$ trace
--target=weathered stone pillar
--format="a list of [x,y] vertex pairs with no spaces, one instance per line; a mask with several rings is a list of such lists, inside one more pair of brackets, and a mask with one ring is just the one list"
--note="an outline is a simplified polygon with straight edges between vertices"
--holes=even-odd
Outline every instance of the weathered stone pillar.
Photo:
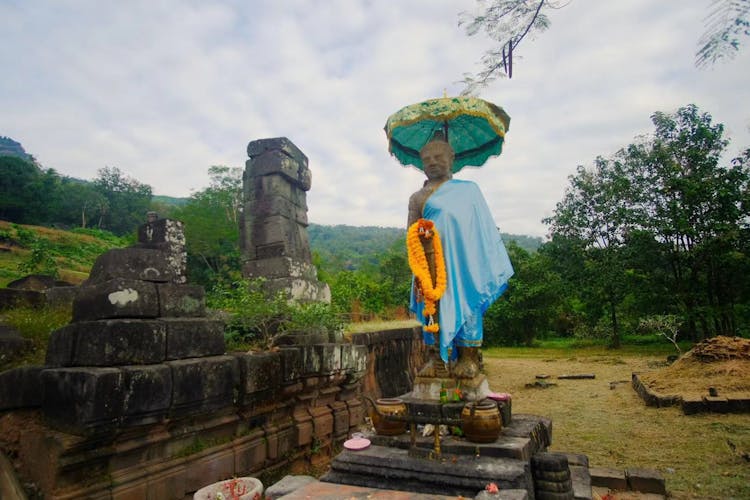
[[243,177],[244,195],[244,211],[240,229],[241,246],[244,258],[243,275],[249,278],[265,277],[267,290],[272,293],[283,291],[293,300],[330,302],[330,290],[328,285],[317,280],[317,272],[312,264],[307,229],[308,224],[307,215],[306,192],[311,188],[311,174],[306,156],[286,137],[256,140],[249,143],[247,149],[249,157]]

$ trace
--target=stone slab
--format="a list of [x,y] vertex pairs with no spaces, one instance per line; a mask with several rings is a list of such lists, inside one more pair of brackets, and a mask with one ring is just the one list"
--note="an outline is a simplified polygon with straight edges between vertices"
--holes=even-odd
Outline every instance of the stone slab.
[[172,370],[173,390],[171,400],[170,416],[174,417],[197,413],[202,413],[232,405],[235,373],[235,358],[231,356],[213,356],[215,357],[193,358],[166,362]]
[[18,408],[39,407],[42,402],[42,388],[40,375],[43,368],[36,366],[24,366],[0,372],[0,411]]
[[682,400],[681,407],[682,410],[685,415],[690,415],[705,412],[707,408],[702,398],[698,397],[692,398],[686,398]]
[[729,403],[728,399],[720,396],[706,396],[702,399],[704,399],[705,404],[711,412],[720,413],[727,413],[729,409]]
[[160,422],[165,418],[170,406],[172,391],[172,375],[170,367],[164,364],[158,365],[128,366],[122,367],[123,379],[123,392],[124,396],[122,425],[142,425]]
[[271,396],[277,392],[281,385],[282,372],[281,371],[281,355],[276,352],[260,352],[262,353],[242,354],[235,355],[239,366],[239,393],[238,398],[240,404],[245,404],[249,402],[254,394],[260,393],[266,396]]
[[666,486],[664,477],[657,470],[638,468],[629,468],[625,470],[628,484],[630,490],[646,493],[653,493],[662,495],[666,495]]
[[604,487],[609,489],[623,491],[627,490],[627,479],[624,470],[600,467],[590,467],[589,471],[592,487]]
[[204,318],[159,318],[159,322],[166,326],[166,360],[172,360],[197,357],[217,356],[224,354],[226,349],[224,334],[224,323],[218,320],[212,320]]
[[422,493],[474,496],[490,482],[494,482],[502,489],[522,489],[533,492],[533,486],[530,468],[527,461],[486,457],[462,456],[448,458],[441,460],[427,460],[411,457],[407,450],[377,446],[371,446],[367,449],[355,452],[346,450],[338,455],[331,464],[331,472],[323,476],[323,481],[351,484],[362,486],[391,488]]
[[162,283],[157,285],[157,289],[159,300],[159,317],[204,317],[206,313],[205,296],[205,291],[202,286],[194,285],[186,285],[167,283]]
[[43,391],[42,409],[46,418],[56,427],[74,434],[84,434],[112,428],[119,424],[123,409],[124,391],[122,370],[115,368],[81,367],[72,368],[55,368],[42,370],[41,377]]
[[93,264],[89,277],[85,284],[86,286],[98,283],[102,283],[113,279],[120,278],[131,280],[142,280],[154,282],[172,282],[175,277],[167,259],[167,255],[163,251],[151,248],[141,248],[131,247],[120,249],[112,249],[100,255]]
[[[305,485],[296,490],[281,497],[274,497],[280,500],[308,500],[312,499],[329,500],[348,500],[356,498],[379,500],[455,500],[456,496],[446,496],[438,494],[427,494],[404,491],[338,484],[327,482],[315,481]],[[495,497],[499,500],[505,500],[500,497]]]
[[46,359],[47,366],[114,366],[132,364],[152,364],[164,361],[166,350],[166,328],[164,323],[154,320],[121,319],[113,320],[83,321],[67,325],[53,332],[50,338]]
[[245,262],[243,269],[243,274],[250,276],[262,276],[269,279],[278,278],[301,278],[309,280],[317,280],[317,270],[312,264],[285,256],[280,256],[256,260],[252,260]]
[[[521,460],[529,460],[533,453],[533,444],[529,438],[506,436],[501,435],[496,442],[483,444],[470,442],[464,439],[452,436],[443,436],[441,443],[441,451],[447,455],[454,455],[475,456],[478,450],[480,456],[500,458],[511,458]],[[368,437],[372,442],[378,444],[395,446],[407,450],[410,446],[410,437],[408,433],[401,436],[383,436],[373,435]],[[424,437],[420,435],[415,440],[416,447],[423,450],[432,450],[434,446],[434,438],[430,436]]]
[[[453,379],[418,377],[415,380],[413,389],[409,396],[414,399],[439,401],[441,388],[445,386],[448,390],[456,386]],[[485,375],[481,374],[470,380],[462,381],[460,389],[461,389],[466,400],[471,401],[478,401],[487,397],[491,391]]]
[[248,157],[253,158],[257,157],[272,151],[279,151],[305,166],[308,166],[308,158],[292,141],[285,137],[277,137],[275,138],[267,138],[254,140],[248,143],[247,150]]
[[26,351],[33,347],[33,343],[30,339],[24,338],[18,330],[10,325],[0,324],[0,363],[5,363],[12,359],[21,355]]
[[39,307],[43,305],[45,297],[43,293],[30,290],[20,290],[8,288],[0,288],[0,310],[10,309],[15,307],[22,306]]
[[306,475],[286,475],[281,480],[266,488],[263,494],[268,500],[275,500],[288,494],[292,493],[309,484],[318,481],[315,477]]
[[159,301],[155,284],[145,281],[120,278],[115,278],[107,281],[97,282],[91,285],[80,287],[79,292],[73,304],[73,322],[115,318],[156,318],[159,313]]
[[592,500],[592,487],[590,474],[587,466],[571,465],[570,468],[574,498],[576,500]]

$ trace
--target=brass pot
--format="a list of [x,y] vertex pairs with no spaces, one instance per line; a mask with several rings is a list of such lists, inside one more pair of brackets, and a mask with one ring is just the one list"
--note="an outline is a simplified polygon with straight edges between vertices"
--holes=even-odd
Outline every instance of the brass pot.
[[483,400],[478,402],[471,402],[466,404],[463,409],[461,414],[462,422],[462,429],[465,436],[470,442],[484,443],[488,443],[496,441],[500,433],[502,425],[499,411],[496,403],[488,400]]
[[377,434],[392,436],[406,433],[407,421],[396,421],[386,418],[389,416],[398,416],[405,417],[407,414],[407,407],[401,398],[381,398],[376,400],[375,405],[376,410],[370,415]]

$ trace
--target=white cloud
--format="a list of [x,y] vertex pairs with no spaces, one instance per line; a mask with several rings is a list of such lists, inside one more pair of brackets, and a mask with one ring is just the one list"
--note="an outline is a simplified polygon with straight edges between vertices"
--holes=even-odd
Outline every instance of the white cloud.
[[[409,194],[422,185],[422,173],[401,166],[389,156],[383,127],[388,115],[405,105],[448,92],[458,94],[461,74],[475,69],[482,52],[492,44],[482,34],[468,38],[456,24],[459,10],[474,10],[474,1],[295,1],[123,2],[89,0],[4,3],[0,26],[5,38],[0,50],[0,133],[19,141],[46,166],[66,175],[92,179],[103,166],[115,166],[161,193],[180,197],[207,186],[209,165],[244,166],[248,141],[286,135],[310,158],[314,188],[308,193],[309,219],[316,223],[403,226]],[[670,112],[692,102],[724,124],[737,149],[750,145],[750,112],[746,111],[750,51],[746,50],[734,61],[700,72],[692,62],[708,4],[703,1],[650,1],[609,2],[578,0],[551,14],[551,29],[520,47],[512,79],[495,82],[481,96],[505,107],[513,118],[504,153],[481,169],[468,169],[458,176],[480,182],[499,226],[506,232],[543,235],[547,229],[539,220],[551,214],[577,164],[589,164],[598,155],[607,156],[653,128],[648,117],[657,110]]]

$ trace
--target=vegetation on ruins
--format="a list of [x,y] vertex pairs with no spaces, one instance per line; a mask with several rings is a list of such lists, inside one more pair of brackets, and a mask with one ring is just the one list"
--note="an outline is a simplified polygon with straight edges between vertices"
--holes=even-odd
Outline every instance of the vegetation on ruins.
[[282,292],[271,297],[263,290],[263,279],[237,281],[229,285],[217,284],[208,295],[207,304],[210,308],[228,313],[226,320],[225,334],[228,350],[269,349],[276,345],[283,336],[299,333],[323,335],[327,342],[331,334],[341,333],[344,325],[341,317],[330,304],[320,303],[292,304]]

